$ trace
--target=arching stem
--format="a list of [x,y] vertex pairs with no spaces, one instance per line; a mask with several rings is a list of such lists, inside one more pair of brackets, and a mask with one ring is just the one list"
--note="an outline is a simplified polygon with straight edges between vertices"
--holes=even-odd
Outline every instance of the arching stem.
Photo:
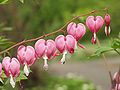
[[120,52],[116,49],[113,50],[116,51],[120,56]]

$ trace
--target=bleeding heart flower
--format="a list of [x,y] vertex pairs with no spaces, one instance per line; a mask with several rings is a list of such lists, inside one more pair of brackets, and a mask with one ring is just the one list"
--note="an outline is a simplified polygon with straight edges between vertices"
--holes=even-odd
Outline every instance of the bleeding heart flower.
[[74,54],[75,45],[76,47],[76,42],[75,38],[71,35],[67,35],[66,37],[62,35],[60,35],[56,37],[55,41],[57,49],[61,52],[59,53],[63,53],[63,56],[61,60],[61,64],[64,64],[65,62],[65,57],[68,52],[72,54],[73,52]]
[[92,33],[93,35],[91,40],[92,44],[95,44],[96,42],[96,34],[100,29],[103,25],[104,23],[104,21],[102,17],[100,16],[95,16],[97,17],[91,16],[89,16],[86,20],[86,24],[88,28]]
[[120,82],[120,76],[118,72],[117,71],[114,75],[113,80],[115,80],[116,84],[119,84]]
[[48,58],[50,60],[54,54],[56,50],[56,46],[54,41],[53,40],[49,40],[45,41],[44,39],[42,39],[38,40],[35,44],[35,49],[36,53],[39,58],[43,57],[44,61],[44,66],[42,67],[46,70],[48,70],[48,66],[47,62]]
[[67,27],[67,31],[69,35],[72,35],[76,40],[77,41],[82,38],[85,34],[86,33],[86,29],[84,25],[84,24],[81,23],[77,24],[73,22],[71,22]]
[[120,90],[120,84],[116,84],[116,85],[114,90]]
[[109,35],[111,31],[110,26],[110,20],[111,22],[110,18],[111,19],[109,14],[106,14],[104,19],[105,21],[106,26],[105,27],[105,34],[108,35]]
[[30,71],[30,66],[33,65],[36,59],[35,54],[36,56],[34,48],[31,46],[26,46],[26,47],[23,45],[19,46],[19,47],[17,51],[17,55],[18,59],[23,66],[24,64],[24,72],[26,75],[27,77],[29,75]]
[[1,79],[2,71],[2,64],[0,62],[0,81],[3,82],[2,77]]
[[2,63],[6,76],[10,78],[10,83],[14,89],[15,85],[15,81],[16,82],[15,78],[19,76],[20,72],[20,65],[19,61],[15,58],[12,58],[12,59],[9,57],[5,57],[2,62]]

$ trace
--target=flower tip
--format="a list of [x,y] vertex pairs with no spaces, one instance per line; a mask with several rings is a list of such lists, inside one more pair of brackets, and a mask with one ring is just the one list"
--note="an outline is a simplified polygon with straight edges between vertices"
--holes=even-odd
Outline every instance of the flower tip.
[[48,71],[48,65],[44,65],[43,68],[45,71]]
[[10,83],[13,88],[15,88],[15,81],[13,77],[12,76],[11,74],[10,76]]
[[109,25],[109,27],[105,26],[105,32],[106,36],[110,35],[111,29]]
[[60,61],[60,64],[65,64],[65,61],[61,62],[63,61]]
[[66,50],[63,54],[62,59],[60,61],[61,64],[65,64],[65,59],[67,52]]
[[96,40],[94,39],[91,40],[92,44],[96,44]]
[[30,71],[28,66],[27,65],[26,63],[24,67],[24,72],[26,76],[29,76]]
[[92,39],[91,40],[92,44],[96,44],[96,42],[97,36],[96,38],[96,33],[93,33]]
[[94,44],[92,45],[96,44],[96,41],[95,41],[91,43]]

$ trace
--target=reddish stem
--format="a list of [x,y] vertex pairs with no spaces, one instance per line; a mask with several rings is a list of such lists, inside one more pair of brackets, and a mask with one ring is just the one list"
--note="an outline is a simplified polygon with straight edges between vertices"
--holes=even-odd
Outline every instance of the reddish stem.
[[45,37],[50,36],[59,32],[63,32],[63,29],[71,22],[81,17],[89,15],[95,13],[102,11],[105,11],[109,8],[105,8],[98,10],[94,10],[86,14],[79,15],[73,18],[69,21],[63,26],[59,29],[56,31],[43,35],[39,37],[27,40],[24,40],[15,44],[12,46],[0,52],[0,54],[1,54],[5,53],[14,48],[22,44],[34,41],[38,40]]

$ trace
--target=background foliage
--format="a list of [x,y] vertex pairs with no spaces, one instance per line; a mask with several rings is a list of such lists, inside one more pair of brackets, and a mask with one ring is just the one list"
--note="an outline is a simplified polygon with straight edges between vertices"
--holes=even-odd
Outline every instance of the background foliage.
[[[120,31],[119,29],[120,25],[120,19],[119,21],[120,11],[119,13],[120,7],[119,8],[120,3],[119,0],[72,0],[25,0],[0,0],[1,5],[0,6],[0,51],[10,46],[16,42],[26,39],[28,39],[40,36],[44,34],[44,33],[48,33],[54,31],[65,24],[66,22],[72,18],[77,15],[84,14],[95,9],[99,9],[107,7],[109,8],[109,12],[111,16],[112,20],[111,26],[112,30],[112,32],[110,36],[108,37],[105,36],[104,32],[104,28],[101,29],[98,34],[99,39],[104,43],[101,45],[106,46],[101,48],[100,49],[96,46],[98,49],[95,54],[99,55],[102,53],[107,51],[112,48],[113,49],[119,48],[120,46],[120,44],[119,45],[115,43],[120,43],[120,39],[118,38],[113,40],[112,45],[110,43],[109,47],[106,47],[108,43],[106,43],[106,38],[109,42],[112,38],[113,37],[117,37],[117,36]],[[92,51],[94,51],[96,50],[92,48],[90,42],[91,38],[91,34],[89,30],[88,29],[86,34],[80,42],[82,42],[84,43],[86,47],[90,47],[90,51],[83,51],[84,53],[84,55],[83,55],[79,52],[75,52],[78,54],[74,56],[77,60],[82,56],[87,57],[91,54]],[[52,83],[57,81],[50,82],[53,84],[48,84],[48,82],[44,82],[44,80],[42,77],[37,76],[33,74],[33,76],[31,80],[34,80],[33,77],[37,77],[36,81],[39,77],[40,81],[39,79],[40,84],[44,84],[44,83],[48,85],[47,87],[52,87],[54,83]],[[85,23],[86,17],[82,17],[75,21],[76,22],[81,22]],[[58,81],[60,83],[64,81],[66,83],[63,84],[68,84],[69,80],[63,81],[65,80],[57,78],[56,78]],[[104,18],[104,12],[97,13],[97,15],[102,15]],[[53,38],[54,39],[57,35],[57,34],[50,37],[48,38]],[[17,56],[13,54],[16,52],[12,52],[15,50],[11,50],[12,54],[15,56]],[[42,76],[46,75],[43,73],[41,73]],[[51,78],[48,78],[48,81],[51,80]],[[84,84],[84,82],[83,81],[80,85]],[[31,85],[29,81],[28,86]],[[32,45],[35,43],[33,42],[34,43],[29,43]],[[33,82],[32,84],[33,86],[37,86],[38,85],[33,85]],[[79,53],[82,55],[80,56]],[[47,40],[48,37],[46,37]],[[1,61],[2,59],[2,58],[0,59]],[[36,74],[38,73],[37,71]],[[52,86],[48,86],[51,85],[52,85]],[[92,90],[94,89],[89,89]]]

